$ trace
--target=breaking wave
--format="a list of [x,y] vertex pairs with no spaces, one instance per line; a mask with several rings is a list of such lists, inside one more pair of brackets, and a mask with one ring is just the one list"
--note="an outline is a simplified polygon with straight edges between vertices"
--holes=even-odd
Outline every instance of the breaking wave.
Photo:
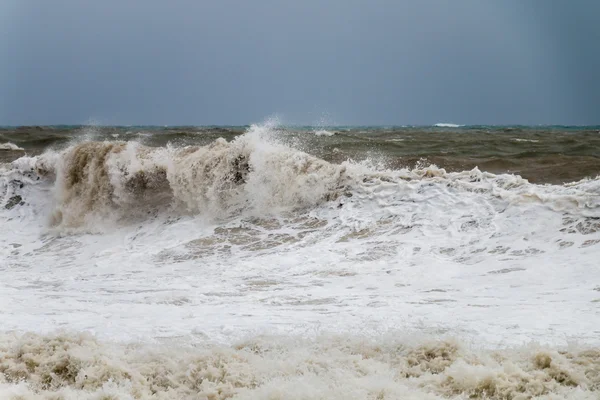
[[322,130],[316,130],[314,133],[315,136],[334,136],[335,134],[335,132],[333,132],[326,130],[320,129]]
[[40,156],[19,158],[3,174],[4,204],[25,197],[18,192],[26,182],[36,183],[41,179],[53,182],[53,206],[50,223],[53,227],[70,228],[98,226],[100,221],[124,222],[153,215],[161,211],[173,211],[203,215],[215,219],[225,219],[243,214],[262,216],[308,208],[342,198],[340,204],[354,195],[374,190],[373,185],[383,189],[395,184],[399,194],[409,186],[411,181],[426,181],[425,185],[451,187],[459,191],[476,192],[515,203],[538,202],[558,211],[573,211],[586,216],[599,207],[600,180],[586,180],[564,186],[534,185],[515,175],[496,175],[477,170],[449,173],[435,166],[396,170],[382,170],[368,163],[355,163],[348,161],[338,164],[330,163],[277,142],[271,135],[268,127],[252,126],[247,133],[229,142],[221,138],[206,146],[166,147],[148,147],[136,142],[105,141],[77,143],[61,151],[47,151]]
[[8,142],[6,143],[0,143],[0,151],[24,151],[24,149],[12,143]]
[[452,123],[437,123],[433,126],[438,127],[453,128],[457,128],[465,125],[454,124]]
[[257,337],[229,346],[203,344],[198,346],[113,344],[99,342],[89,334],[20,335],[4,334],[0,336],[0,397],[10,399],[284,399],[473,399],[503,400],[508,399],[596,399],[600,386],[600,350],[574,347],[556,349],[533,346],[496,350],[486,350],[471,348],[453,340],[404,339],[396,337],[365,338],[342,336],[321,336],[314,339],[271,337]]
[[226,218],[244,212],[262,214],[311,206],[339,195],[351,182],[350,164],[334,165],[309,155],[267,140],[258,126],[252,131],[230,142],[220,138],[207,146],[151,148],[135,142],[85,142],[73,145],[60,152],[48,151],[39,157],[21,158],[11,165],[31,178],[35,174],[54,181],[54,207],[51,224],[67,228],[83,226],[99,220],[131,218],[162,209],[176,209],[183,212],[198,213],[215,218]]
[[[290,146],[269,126],[251,126],[246,133],[231,140],[209,138],[203,146],[170,145],[153,147],[131,141],[74,141],[66,147],[0,165],[0,259],[5,285],[0,287],[3,330],[50,332],[63,325],[75,331],[91,331],[112,342],[103,342],[86,334],[0,334],[0,398],[21,399],[413,399],[596,399],[600,386],[600,353],[597,347],[573,346],[557,347],[567,336],[581,343],[597,344],[598,313],[597,258],[600,241],[600,178],[592,178],[561,185],[537,185],[513,174],[493,174],[476,168],[452,173],[424,162],[413,167],[386,168],[373,161],[331,163]],[[380,335],[400,326],[418,335]],[[460,339],[422,338],[443,333]],[[134,345],[119,342],[139,340],[154,342]],[[521,345],[532,340],[551,347]],[[342,336],[326,336],[326,332],[342,332]]]

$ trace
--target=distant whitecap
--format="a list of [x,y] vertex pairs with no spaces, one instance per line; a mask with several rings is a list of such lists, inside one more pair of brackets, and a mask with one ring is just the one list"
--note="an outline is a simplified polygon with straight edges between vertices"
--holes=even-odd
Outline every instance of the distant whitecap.
[[437,127],[454,128],[456,128],[464,126],[464,125],[455,124],[451,123],[437,123],[433,126]]

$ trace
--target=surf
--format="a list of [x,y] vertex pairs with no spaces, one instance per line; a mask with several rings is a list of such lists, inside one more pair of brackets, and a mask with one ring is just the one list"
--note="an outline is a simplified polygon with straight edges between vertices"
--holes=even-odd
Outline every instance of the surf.
[[[513,173],[494,174],[477,168],[454,172],[425,162],[413,167],[390,168],[376,158],[333,163],[300,150],[302,146],[269,125],[257,125],[229,140],[216,138],[204,144],[151,146],[137,141],[101,140],[91,137],[2,165],[0,173],[0,265],[5,283],[0,289],[3,332],[15,331],[1,340],[11,379],[1,384],[4,392],[30,396],[146,395],[157,389],[148,370],[166,360],[174,360],[174,367],[159,378],[178,381],[186,372],[175,366],[210,359],[200,370],[207,391],[220,389],[229,396],[293,395],[288,382],[308,380],[331,398],[377,397],[382,389],[399,396],[411,392],[432,398],[459,397],[466,393],[478,396],[587,396],[596,383],[597,359],[587,353],[597,348],[598,256],[600,241],[600,180],[594,177],[560,185],[535,184]],[[280,369],[263,366],[284,364],[294,350],[301,352],[306,370],[321,362],[322,353],[344,367],[309,376],[291,370],[278,380]],[[216,384],[222,354],[229,354],[224,371],[257,371],[247,386],[234,380]],[[269,348],[255,358],[254,350],[240,350],[239,343],[250,341],[249,349],[259,349],[260,337],[268,337]],[[178,394],[200,390],[194,380],[166,389]],[[365,354],[342,343],[358,343],[363,336],[373,340]],[[139,353],[121,357],[135,341],[147,344]],[[347,378],[373,367],[363,382]],[[354,386],[337,387],[337,373]],[[421,356],[428,368],[407,364]],[[59,372],[64,360],[74,360],[65,374]],[[409,333],[410,338],[388,339],[399,331]],[[522,347],[533,341],[544,349],[539,351]],[[446,335],[456,342],[448,347],[440,337]],[[65,346],[54,359],[48,351]],[[80,332],[92,332],[94,336],[79,339]],[[178,344],[197,348],[180,352]],[[70,332],[54,332],[67,324]],[[432,337],[432,348],[421,337]],[[111,375],[115,363],[123,368]],[[29,359],[39,363],[27,369]],[[572,341],[581,347],[568,349]]]

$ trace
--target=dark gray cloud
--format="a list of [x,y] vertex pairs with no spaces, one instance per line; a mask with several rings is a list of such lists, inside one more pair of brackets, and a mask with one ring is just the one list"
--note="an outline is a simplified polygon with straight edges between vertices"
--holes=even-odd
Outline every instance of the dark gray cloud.
[[595,20],[600,13],[600,2],[583,0],[570,2],[505,0],[494,2],[471,0],[384,1],[330,0],[279,1],[273,0],[157,1],[8,0],[0,2],[0,124],[38,124],[83,123],[91,120],[111,124],[243,124],[260,121],[269,115],[280,114],[286,123],[315,123],[326,113],[330,122],[344,124],[426,124],[438,122],[506,124],[599,124],[600,96],[600,24]]

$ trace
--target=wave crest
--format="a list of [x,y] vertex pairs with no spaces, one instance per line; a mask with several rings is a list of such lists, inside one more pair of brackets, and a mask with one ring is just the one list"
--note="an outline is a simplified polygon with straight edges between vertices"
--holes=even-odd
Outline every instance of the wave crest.
[[265,140],[258,131],[241,136],[230,142],[220,139],[206,146],[151,148],[135,142],[86,142],[74,145],[59,153],[49,152],[26,163],[24,167],[41,175],[54,177],[55,208],[52,218],[52,225],[66,227],[93,225],[95,221],[136,217],[167,208],[176,208],[217,218],[226,218],[244,211],[261,214],[313,206],[324,200],[329,200],[337,196],[351,182],[345,165],[334,165],[302,152]]
[[[573,211],[594,217],[599,206],[600,179],[588,180],[562,186],[534,185],[516,175],[496,175],[478,170],[449,173],[435,166],[417,165],[415,169],[379,170],[370,165],[347,162],[333,164],[282,144],[272,138],[270,127],[252,126],[248,132],[229,142],[221,138],[206,146],[167,147],[148,147],[136,142],[86,142],[75,144],[60,152],[50,151],[36,157],[23,157],[12,163],[12,167],[28,175],[34,174],[53,182],[54,202],[51,223],[54,227],[67,228],[112,226],[115,222],[148,217],[162,211],[171,211],[198,214],[217,219],[229,218],[243,213],[260,216],[314,207],[324,202],[354,195],[366,201],[382,190],[396,198],[410,200],[409,192],[426,190],[427,185],[439,186],[441,192],[476,193],[511,204],[542,203],[556,211]],[[9,195],[22,195],[13,191]],[[421,182],[415,186],[411,181]]]
[[456,128],[464,126],[464,125],[455,124],[451,123],[437,123],[433,126],[437,127],[452,128]]
[[0,151],[24,151],[24,149],[12,143],[8,142],[6,143],[0,143]]

